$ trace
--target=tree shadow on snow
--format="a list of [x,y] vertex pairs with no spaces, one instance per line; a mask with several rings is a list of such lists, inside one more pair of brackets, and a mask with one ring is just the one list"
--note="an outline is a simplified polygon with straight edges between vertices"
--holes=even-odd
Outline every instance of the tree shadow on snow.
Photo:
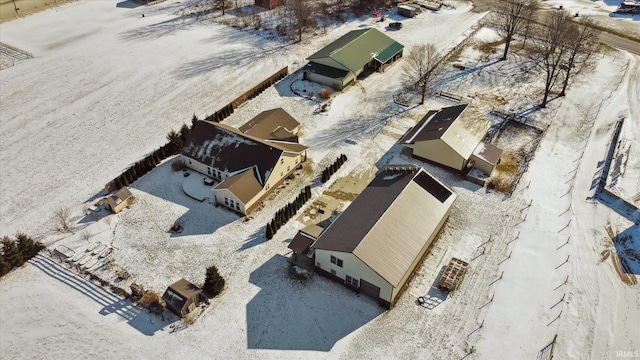
[[152,336],[158,331],[169,325],[177,318],[170,316],[166,320],[148,312],[144,309],[134,305],[134,303],[127,299],[114,294],[103,287],[81,277],[51,259],[38,255],[28,262],[51,277],[63,283],[98,303],[103,306],[99,313],[104,316],[111,314],[115,314],[126,320],[128,324],[145,335]]
[[247,305],[246,312],[248,349],[255,349],[330,351],[336,342],[368,323],[386,311],[373,300],[365,296],[358,296],[344,286],[316,275],[304,283],[289,278],[287,271],[290,262],[282,255],[275,255],[250,274],[249,281],[261,289]]

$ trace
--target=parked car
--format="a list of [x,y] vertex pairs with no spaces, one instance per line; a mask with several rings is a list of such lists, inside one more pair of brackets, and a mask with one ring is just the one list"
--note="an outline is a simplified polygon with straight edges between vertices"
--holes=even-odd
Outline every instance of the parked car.
[[400,22],[393,22],[389,24],[389,27],[393,29],[400,30],[402,27],[402,23]]

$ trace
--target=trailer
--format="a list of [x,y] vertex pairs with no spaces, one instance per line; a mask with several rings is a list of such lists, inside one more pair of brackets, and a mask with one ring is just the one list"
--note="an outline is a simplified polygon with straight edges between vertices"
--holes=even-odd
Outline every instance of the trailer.
[[462,260],[458,259],[454,257],[450,261],[443,272],[440,278],[439,283],[439,289],[442,291],[446,291],[450,292],[455,290],[460,284],[468,268],[468,263]]

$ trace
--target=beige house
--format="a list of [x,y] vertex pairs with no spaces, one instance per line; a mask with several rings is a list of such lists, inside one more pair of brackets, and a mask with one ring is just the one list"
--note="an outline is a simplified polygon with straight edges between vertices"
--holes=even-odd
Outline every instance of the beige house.
[[[251,212],[259,204],[261,200],[306,160],[307,147],[293,141],[260,138],[223,124],[205,121],[199,121],[192,130],[181,152],[183,162],[187,167],[220,181],[213,189],[216,202],[221,205],[245,215]],[[266,135],[276,133],[287,128],[277,124],[271,131],[265,130]],[[288,133],[296,135],[297,141],[297,129],[287,129]]]
[[381,170],[367,187],[353,202],[320,236],[311,247],[314,251],[316,271],[355,290],[372,297],[388,308],[392,307],[404,289],[415,270],[420,264],[433,240],[447,220],[453,203],[457,197],[452,191],[421,168],[410,166],[388,166]]
[[114,194],[108,197],[105,202],[107,208],[114,213],[118,213],[124,208],[129,206],[132,200],[133,196],[130,191],[127,187],[123,187]]
[[434,111],[429,111],[417,125],[409,131],[401,141],[404,146],[412,149],[412,155],[417,158],[442,165],[456,170],[463,171],[468,168],[476,167],[490,175],[494,167],[498,164],[502,151],[498,148],[488,143],[482,141],[491,126],[491,122],[480,114],[464,111],[468,108],[468,104],[463,104]]

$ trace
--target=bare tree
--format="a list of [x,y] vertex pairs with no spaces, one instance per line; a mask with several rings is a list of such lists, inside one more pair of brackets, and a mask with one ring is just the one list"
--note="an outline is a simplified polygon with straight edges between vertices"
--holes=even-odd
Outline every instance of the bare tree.
[[215,9],[223,10],[222,11],[222,15],[225,15],[225,11],[231,8],[232,4],[232,1],[230,0],[214,0],[212,4]]
[[92,235],[91,231],[87,228],[86,227],[81,231],[80,232],[80,237],[88,242]]
[[594,28],[591,20],[587,19],[580,23],[574,23],[570,28],[567,38],[569,42],[569,52],[567,61],[562,66],[564,72],[563,87],[558,96],[565,96],[566,91],[570,78],[579,73],[584,68],[589,65],[592,58],[592,54],[596,53],[598,45],[597,39],[600,31]]
[[570,15],[565,10],[559,10],[549,14],[544,22],[540,26],[536,27],[536,33],[532,51],[530,56],[537,66],[541,68],[545,74],[545,85],[543,99],[539,107],[546,107],[549,95],[559,76],[563,67],[567,62],[570,49],[571,26],[573,26]]
[[501,60],[506,60],[514,35],[521,33],[528,33],[528,29],[536,13],[538,6],[538,0],[498,0],[495,4],[495,8],[496,16],[494,17],[495,21],[494,25],[498,33],[505,40],[505,46],[503,55]]
[[61,207],[56,210],[54,214],[54,218],[58,226],[58,230],[61,231],[68,232],[71,230],[70,217],[70,209],[67,207]]
[[302,35],[310,28],[314,25],[314,8],[308,0],[287,0],[287,8],[289,15],[289,21],[292,32],[297,37],[298,41],[302,41]]
[[442,55],[433,44],[422,44],[414,47],[409,54],[405,57],[402,78],[404,86],[410,90],[418,92],[421,96],[421,100],[420,104],[424,104],[425,97],[432,81],[443,59]]

